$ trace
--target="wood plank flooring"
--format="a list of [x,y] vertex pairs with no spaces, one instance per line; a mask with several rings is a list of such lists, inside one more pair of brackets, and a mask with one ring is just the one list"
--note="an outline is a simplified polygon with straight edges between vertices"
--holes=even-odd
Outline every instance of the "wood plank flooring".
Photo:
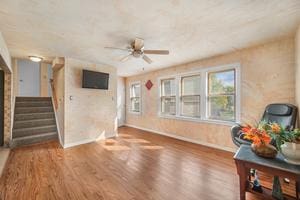
[[[182,141],[127,127],[121,127],[119,131],[119,137],[66,149],[62,149],[57,142],[52,142],[12,149],[0,181],[0,199],[17,200],[22,199],[26,200],[35,199],[69,199],[132,200],[239,200],[238,178],[232,157],[232,153],[222,151]],[[262,183],[270,186],[271,177],[262,174]],[[284,185],[284,190],[290,193],[294,192],[294,184]],[[247,199],[253,200],[260,199],[253,195],[248,194]]]

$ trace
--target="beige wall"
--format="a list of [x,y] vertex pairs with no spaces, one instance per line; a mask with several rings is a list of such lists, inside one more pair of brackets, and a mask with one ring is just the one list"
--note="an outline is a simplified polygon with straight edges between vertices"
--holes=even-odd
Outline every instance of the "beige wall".
[[[126,124],[153,130],[185,138],[200,143],[229,150],[236,149],[231,140],[230,133],[230,126],[224,125],[220,125],[202,122],[194,122],[170,119],[159,118],[157,114],[158,106],[158,88],[157,81],[158,77],[163,76],[172,75],[178,73],[193,71],[205,67],[216,66],[233,63],[241,63],[241,118],[242,122],[254,123],[254,120],[259,120],[266,105],[272,103],[279,102],[294,103],[295,96],[294,55],[294,38],[286,38],[278,41],[262,45],[237,51],[223,55],[201,60],[196,62],[181,65],[152,72],[140,75],[129,77],[126,80],[126,105],[127,109],[126,116]],[[134,81],[141,81],[142,85],[142,114],[138,115],[128,112],[130,107],[129,102],[129,84]],[[149,92],[144,85],[147,80],[151,80],[154,84],[153,88]]]
[[[299,108],[300,104],[300,25],[296,33],[295,42],[295,70],[296,68],[295,75],[295,82],[296,100],[296,104]],[[299,127],[299,122],[300,114],[299,114],[300,112],[298,112],[298,125]]]
[[49,81],[48,70],[48,64],[46,63],[41,63],[40,66],[40,96],[43,97],[47,97],[49,96],[49,92],[48,89],[49,89],[48,85]]
[[[64,118],[65,122],[64,133],[64,146],[66,147],[82,143],[94,141],[94,140],[104,138],[115,136],[117,132],[117,83],[116,68],[102,65],[94,64],[76,59],[66,58],[65,63],[65,114]],[[110,73],[109,82],[109,90],[88,89],[82,88],[82,69],[86,69],[96,71]]]

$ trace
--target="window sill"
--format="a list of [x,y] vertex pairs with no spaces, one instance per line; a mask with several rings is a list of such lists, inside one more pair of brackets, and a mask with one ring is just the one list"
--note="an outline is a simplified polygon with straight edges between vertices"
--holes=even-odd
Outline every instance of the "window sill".
[[180,120],[187,121],[202,123],[216,124],[220,125],[231,126],[239,124],[239,122],[222,121],[220,120],[205,119],[197,118],[188,117],[180,116],[176,116],[159,114],[158,116],[161,118],[170,119]]

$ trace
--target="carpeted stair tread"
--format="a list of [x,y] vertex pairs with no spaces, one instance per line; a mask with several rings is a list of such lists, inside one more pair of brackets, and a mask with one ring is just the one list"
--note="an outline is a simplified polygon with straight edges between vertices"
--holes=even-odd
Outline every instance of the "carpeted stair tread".
[[39,119],[50,118],[54,117],[54,112],[42,112],[38,113],[16,113],[14,119],[16,120],[14,121],[24,120]]
[[27,101],[51,101],[51,97],[16,97],[16,102]]
[[16,107],[46,107],[50,106],[50,107],[52,106],[52,102],[50,101],[19,101],[21,102],[16,102]]
[[27,136],[15,138],[11,141],[10,147],[13,148],[19,146],[29,145],[32,144],[36,143],[41,142],[52,140],[56,140],[58,139],[58,135],[57,132],[51,132],[47,133],[39,134]]
[[50,125],[46,126],[39,126],[35,127],[23,128],[13,129],[13,138],[21,137],[26,136],[40,134],[44,133],[53,132],[57,131],[56,126],[57,125]]
[[45,112],[49,112],[53,111],[53,108],[50,106],[46,106],[42,107],[17,107],[15,108],[15,112],[16,114],[25,113],[36,113]]
[[33,127],[49,125],[55,125],[55,118],[46,118],[44,119],[37,119],[21,120],[15,120],[14,125],[14,129],[24,128]]

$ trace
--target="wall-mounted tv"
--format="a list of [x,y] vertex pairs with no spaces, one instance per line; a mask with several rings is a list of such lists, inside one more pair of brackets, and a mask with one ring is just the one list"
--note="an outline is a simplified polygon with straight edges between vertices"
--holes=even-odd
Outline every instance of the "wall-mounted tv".
[[87,70],[83,70],[82,83],[82,88],[100,89],[108,90],[109,80],[109,74],[107,73],[92,71]]

